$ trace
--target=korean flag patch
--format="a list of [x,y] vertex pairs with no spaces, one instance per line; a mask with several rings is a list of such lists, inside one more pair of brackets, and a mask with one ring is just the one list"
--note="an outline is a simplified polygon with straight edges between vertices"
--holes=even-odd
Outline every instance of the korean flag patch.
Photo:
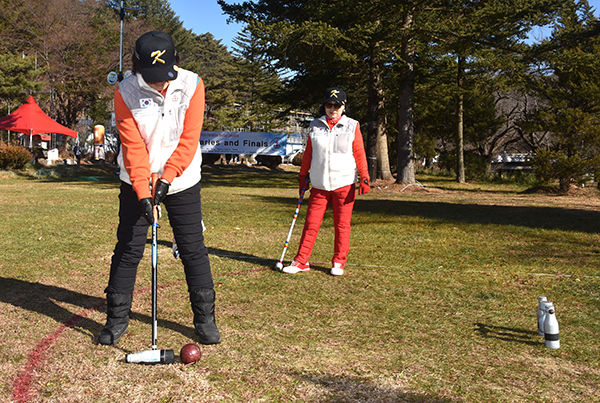
[[141,99],[139,100],[141,109],[142,108],[146,108],[149,107],[153,105],[153,100],[150,98],[144,98],[146,99]]
[[320,127],[314,127],[313,130],[313,136],[323,136],[327,135],[327,133],[325,129]]

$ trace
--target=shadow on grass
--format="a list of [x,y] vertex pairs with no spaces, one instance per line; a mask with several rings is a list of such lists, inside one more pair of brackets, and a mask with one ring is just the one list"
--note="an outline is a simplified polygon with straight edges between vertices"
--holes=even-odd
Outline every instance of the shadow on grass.
[[[488,325],[481,323],[475,323],[475,331],[485,338],[492,338],[508,342],[514,342],[532,346],[536,346],[540,344],[540,338],[536,331],[522,329],[518,329],[492,325]],[[541,341],[543,344],[543,337]]]
[[88,182],[96,184],[116,184],[120,183],[119,177],[115,172],[117,165],[106,163],[95,163],[97,164],[75,165],[62,165],[38,166],[32,171],[13,171],[19,176],[28,180],[50,182]]
[[298,172],[288,171],[279,168],[275,169],[271,169],[259,166],[248,166],[241,164],[239,165],[216,165],[202,166],[202,184],[203,188],[210,187],[226,186],[233,187],[250,187],[273,188],[298,188]]
[[[83,311],[92,310],[105,310],[105,299],[69,290],[64,288],[5,277],[0,277],[0,301],[16,307],[50,317],[58,323],[65,324],[77,331],[88,336],[94,341],[104,324],[97,322],[86,317],[79,317]],[[164,327],[193,339],[195,335],[193,327],[184,326],[175,322],[158,319],[159,327]],[[136,312],[132,312],[131,319],[152,325],[152,315],[146,315]],[[80,311],[74,312],[59,305],[63,303],[82,308]],[[37,327],[37,320],[31,319],[31,327]],[[192,324],[192,315],[190,307],[189,320]],[[136,293],[145,292],[152,292],[149,290],[143,290]],[[40,337],[46,336],[40,333]]]
[[317,375],[311,376],[304,373],[292,373],[292,376],[305,382],[309,382],[324,388],[328,391],[327,402],[367,402],[390,403],[428,402],[429,403],[449,403],[455,400],[434,396],[430,394],[411,392],[404,392],[402,386],[394,387],[375,385],[371,380],[367,380],[359,377],[350,376]]
[[[262,257],[257,256],[241,252],[236,252],[215,248],[209,247],[209,255],[213,255],[219,257],[231,259],[243,262],[254,261],[264,262],[271,271],[280,272],[274,267],[278,261],[277,259]],[[325,267],[311,264],[311,270],[323,272],[329,274],[330,270],[330,267]],[[287,255],[284,261],[284,266],[291,263],[295,252],[288,250],[287,253],[291,253],[291,255]],[[241,274],[248,271],[241,271],[237,272],[222,274],[218,274],[228,276]]]
[[[48,316],[59,323],[65,323],[73,317],[82,312],[72,312],[58,304],[63,303],[80,307],[82,311],[95,308],[100,309],[104,304],[104,299],[84,294],[59,287],[10,278],[0,277],[0,301],[33,312]],[[99,330],[99,324],[87,318],[83,318],[77,323],[77,327],[91,331],[95,329]],[[37,320],[31,319],[31,326],[35,328]],[[85,334],[87,332],[75,329]]]
[[[280,168],[272,169],[262,166],[247,166],[243,164],[237,165],[202,165],[202,188],[223,186],[235,187],[294,188],[298,186],[297,172],[284,170]],[[14,171],[16,175],[25,179],[34,181],[57,182],[88,182],[95,185],[102,184],[120,184],[119,176],[115,172],[117,165],[106,163],[96,163],[84,165],[56,165],[37,167],[32,171]]]
[[393,200],[362,200],[358,199],[355,204],[354,213],[376,213],[380,215],[420,217],[460,223],[475,224],[488,224],[520,226],[525,227],[594,233],[598,232],[598,222],[600,222],[600,211],[570,209],[555,207],[539,207],[495,205],[461,204],[424,201],[426,202]]
[[[600,211],[562,208],[558,207],[542,207],[495,205],[462,204],[426,201],[386,200],[374,200],[356,199],[353,214],[361,214],[362,221],[369,221],[369,214],[378,214],[374,219],[381,223],[381,215],[393,216],[420,217],[454,223],[508,225],[534,228],[595,233],[599,232]],[[287,205],[292,213],[298,199],[285,197],[253,196],[264,203]],[[333,210],[329,207],[326,214],[331,215]],[[305,209],[307,202],[303,202],[301,209]],[[295,224],[303,225],[303,221]],[[357,217],[353,216],[354,223]]]
[[277,259],[262,257],[242,252],[225,250],[223,249],[208,247],[209,255],[213,255],[216,256],[245,262],[250,261],[258,261],[263,262],[267,265],[274,268],[275,264],[277,263]]

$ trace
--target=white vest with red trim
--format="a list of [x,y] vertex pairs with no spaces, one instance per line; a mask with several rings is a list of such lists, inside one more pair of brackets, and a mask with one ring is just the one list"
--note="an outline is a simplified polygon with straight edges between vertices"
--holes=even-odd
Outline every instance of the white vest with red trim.
[[[133,75],[122,81],[118,86],[125,103],[132,113],[142,138],[146,144],[149,156],[150,171],[159,173],[159,177],[163,174],[166,163],[177,147],[184,128],[185,114],[199,82],[199,77],[195,73],[179,68],[177,79],[170,82],[166,92],[164,96],[147,84],[140,74]],[[200,181],[202,156],[199,144],[192,162],[179,177],[176,177],[170,185],[168,194],[173,194],[192,187]],[[118,161],[120,168],[120,180],[131,184],[129,175],[124,166],[122,149],[118,157]]]
[[331,130],[324,116],[311,122],[309,131],[312,147],[312,157],[310,169],[310,181],[312,186],[318,189],[330,191],[356,183],[357,179],[357,165],[353,153],[353,145],[358,121],[343,115]]

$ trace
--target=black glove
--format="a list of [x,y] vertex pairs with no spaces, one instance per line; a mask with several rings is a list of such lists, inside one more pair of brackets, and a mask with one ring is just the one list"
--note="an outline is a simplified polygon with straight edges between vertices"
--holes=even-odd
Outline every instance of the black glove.
[[168,192],[170,184],[167,182],[160,180],[158,180],[156,184],[156,188],[154,198],[154,205],[158,205],[162,202],[163,202]]
[[143,216],[145,217],[150,225],[152,225],[154,221],[153,210],[152,199],[150,198],[144,198],[140,200],[142,212]]

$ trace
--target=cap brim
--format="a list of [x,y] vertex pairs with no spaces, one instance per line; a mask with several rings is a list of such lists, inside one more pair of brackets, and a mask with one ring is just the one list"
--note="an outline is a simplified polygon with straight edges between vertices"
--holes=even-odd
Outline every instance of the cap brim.
[[346,103],[343,101],[338,100],[340,99],[334,98],[330,98],[323,101],[323,105],[328,104],[326,103],[334,102],[338,104],[343,106]]
[[144,68],[140,67],[140,71],[143,78],[147,83],[159,82],[175,80],[177,78],[178,72],[174,69],[174,65],[172,66],[155,66]]

